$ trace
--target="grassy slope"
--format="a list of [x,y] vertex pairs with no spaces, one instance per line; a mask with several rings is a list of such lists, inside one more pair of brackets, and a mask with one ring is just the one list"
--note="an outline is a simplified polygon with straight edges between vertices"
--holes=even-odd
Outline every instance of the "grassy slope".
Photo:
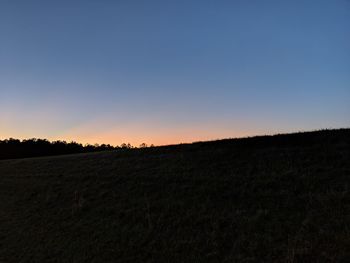
[[212,142],[120,152],[108,152],[55,157],[0,161],[0,262],[346,262],[350,257],[350,129],[292,135]]

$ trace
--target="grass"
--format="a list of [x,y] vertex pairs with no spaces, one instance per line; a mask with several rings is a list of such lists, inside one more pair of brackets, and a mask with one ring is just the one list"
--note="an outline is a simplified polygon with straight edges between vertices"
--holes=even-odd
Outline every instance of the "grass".
[[120,151],[0,161],[0,262],[348,262],[350,255],[350,129],[341,129],[265,137],[259,137]]

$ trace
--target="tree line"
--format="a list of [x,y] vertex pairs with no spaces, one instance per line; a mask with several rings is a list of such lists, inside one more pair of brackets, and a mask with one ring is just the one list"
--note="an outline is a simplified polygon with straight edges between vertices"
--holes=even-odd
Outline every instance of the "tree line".
[[[107,151],[119,149],[124,150],[126,149],[137,148],[128,143],[124,143],[119,146],[113,146],[109,144],[83,144],[72,141],[73,142],[68,142],[61,140],[54,141],[50,141],[46,139],[39,139],[35,138],[22,140],[10,138],[11,139],[0,140],[0,159],[10,159],[23,158],[45,156],[61,155],[68,154],[85,153],[92,152]],[[139,146],[141,148],[149,147],[144,143]]]

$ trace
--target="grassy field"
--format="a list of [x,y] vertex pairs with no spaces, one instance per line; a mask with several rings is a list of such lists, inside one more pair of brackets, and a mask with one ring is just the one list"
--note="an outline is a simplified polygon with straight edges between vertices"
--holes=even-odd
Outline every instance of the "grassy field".
[[0,161],[0,262],[350,262],[350,129],[341,129],[265,137],[258,137],[181,145],[85,154]]

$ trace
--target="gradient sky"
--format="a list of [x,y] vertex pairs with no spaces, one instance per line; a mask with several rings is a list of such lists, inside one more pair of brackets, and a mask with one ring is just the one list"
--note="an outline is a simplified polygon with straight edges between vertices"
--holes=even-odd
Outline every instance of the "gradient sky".
[[350,127],[350,0],[292,0],[190,1],[151,1],[118,0],[114,1],[70,1],[1,0],[0,5],[0,138],[40,138],[73,140],[84,143],[110,143],[116,145],[127,142],[137,145],[143,142],[159,145],[231,137],[329,128]]

